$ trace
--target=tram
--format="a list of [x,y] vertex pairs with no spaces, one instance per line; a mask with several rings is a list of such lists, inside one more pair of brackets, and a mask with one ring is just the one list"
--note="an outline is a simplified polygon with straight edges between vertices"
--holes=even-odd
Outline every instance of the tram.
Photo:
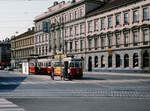
[[51,67],[50,69],[51,65],[51,60],[49,59],[38,59],[37,62],[30,62],[29,65],[30,63],[29,68],[29,72],[32,74],[50,74],[51,72]]
[[63,77],[64,76],[63,72],[64,74],[64,69],[67,68],[67,73],[70,75],[71,79],[76,78],[82,78],[83,76],[83,69],[82,68],[83,60],[81,59],[68,57],[67,58],[63,58],[62,61],[56,60],[52,61],[54,68],[54,76],[59,76]]

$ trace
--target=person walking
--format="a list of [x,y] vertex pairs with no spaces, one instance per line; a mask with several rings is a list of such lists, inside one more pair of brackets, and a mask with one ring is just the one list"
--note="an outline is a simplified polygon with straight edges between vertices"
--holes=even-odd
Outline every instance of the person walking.
[[51,78],[53,81],[54,79],[54,67],[52,66]]

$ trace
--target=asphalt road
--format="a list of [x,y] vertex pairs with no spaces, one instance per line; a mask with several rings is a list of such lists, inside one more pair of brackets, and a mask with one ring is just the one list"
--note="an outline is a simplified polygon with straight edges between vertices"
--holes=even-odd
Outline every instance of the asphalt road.
[[84,75],[84,78],[80,80],[64,81],[60,80],[60,78],[55,78],[55,81],[52,81],[49,76],[45,75],[28,75],[30,76],[19,74],[15,74],[11,72],[0,71],[0,111],[60,111],[58,110],[65,111],[92,111],[90,110],[97,111],[150,111],[150,76],[131,76],[125,75],[127,76],[117,75],[105,75],[107,74],[94,75],[90,74]]

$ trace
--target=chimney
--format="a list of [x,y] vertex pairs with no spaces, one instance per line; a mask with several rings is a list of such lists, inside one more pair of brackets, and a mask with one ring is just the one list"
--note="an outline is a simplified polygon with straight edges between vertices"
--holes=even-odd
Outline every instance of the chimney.
[[32,27],[32,31],[34,31],[34,27]]
[[53,5],[55,6],[58,5],[58,1],[54,1]]
[[32,29],[28,28],[28,32],[29,31]]

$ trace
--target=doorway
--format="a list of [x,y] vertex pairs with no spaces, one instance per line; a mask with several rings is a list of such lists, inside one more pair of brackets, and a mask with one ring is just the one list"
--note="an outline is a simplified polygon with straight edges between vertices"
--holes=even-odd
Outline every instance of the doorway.
[[90,56],[88,60],[88,71],[92,71],[92,57]]

